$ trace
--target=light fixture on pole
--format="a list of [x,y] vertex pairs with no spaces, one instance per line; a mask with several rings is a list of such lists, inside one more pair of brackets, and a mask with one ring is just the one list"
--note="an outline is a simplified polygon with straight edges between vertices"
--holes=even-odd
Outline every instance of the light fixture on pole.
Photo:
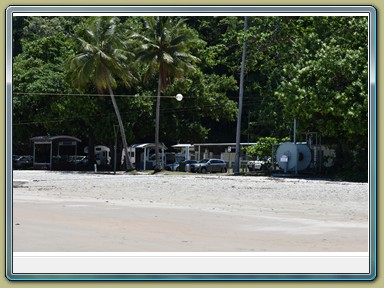
[[182,101],[183,97],[183,95],[179,93],[179,95],[178,93],[175,97],[177,101]]

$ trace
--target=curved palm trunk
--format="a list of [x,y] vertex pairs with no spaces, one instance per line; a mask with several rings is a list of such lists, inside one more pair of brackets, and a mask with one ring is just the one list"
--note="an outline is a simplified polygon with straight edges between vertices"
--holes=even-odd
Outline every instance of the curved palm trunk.
[[161,81],[161,72],[159,73],[158,86],[157,98],[156,107],[156,115],[155,134],[155,155],[156,163],[154,169],[156,171],[160,171],[162,168],[160,164],[159,153],[159,131],[160,105],[160,101]]
[[105,75],[105,77],[108,88],[112,101],[115,112],[117,117],[120,130],[122,139],[123,147],[126,157],[125,156],[126,162],[125,160],[126,166],[126,171],[130,171],[134,170],[133,166],[130,160],[130,155],[128,151],[128,146],[127,144],[125,132],[122,120],[120,114],[110,83],[107,75]]

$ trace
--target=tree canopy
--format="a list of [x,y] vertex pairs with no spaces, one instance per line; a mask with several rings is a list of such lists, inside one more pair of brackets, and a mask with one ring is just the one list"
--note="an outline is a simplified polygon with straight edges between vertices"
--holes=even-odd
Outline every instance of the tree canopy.
[[[106,76],[100,70],[73,64],[72,68],[65,64],[71,59],[81,62],[87,54],[80,57],[79,50],[91,52],[94,47],[86,45],[97,32],[90,29],[96,17],[14,17],[13,40],[13,141],[15,150],[25,151],[29,149],[29,138],[36,135],[68,133],[87,140],[90,127],[97,143],[109,145],[114,141],[113,126],[117,124],[115,111],[107,97],[98,97],[107,86],[106,79],[110,81],[120,111],[128,143],[153,142],[157,93],[160,74],[161,95],[184,94],[183,102],[163,100],[160,110],[161,141],[170,146],[178,142],[193,143],[206,141],[213,142],[235,142],[236,119],[242,47],[243,40],[247,39],[247,51],[245,67],[242,142],[255,142],[261,137],[293,137],[293,120],[297,118],[297,133],[316,132],[322,135],[322,142],[336,147],[341,167],[346,166],[367,170],[368,146],[368,18],[363,16],[338,16],[334,17],[314,16],[282,16],[248,17],[248,33],[243,32],[243,17],[212,16],[200,17],[188,16],[158,17],[114,17],[114,40],[107,40],[110,34],[103,34],[99,44],[109,49],[119,61],[108,66],[116,73]],[[174,29],[168,34],[160,35],[158,30],[168,22]],[[112,60],[108,55],[95,51],[94,61]],[[95,86],[86,81],[83,77],[94,80]],[[346,159],[353,159],[351,164]]]

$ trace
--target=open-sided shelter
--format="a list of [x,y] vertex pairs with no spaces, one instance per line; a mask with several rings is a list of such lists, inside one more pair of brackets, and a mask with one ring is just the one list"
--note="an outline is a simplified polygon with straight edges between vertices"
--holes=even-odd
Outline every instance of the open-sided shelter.
[[51,170],[64,169],[68,168],[72,156],[77,156],[77,144],[82,141],[76,137],[64,135],[59,136],[41,136],[33,137],[30,139],[33,143],[33,165],[35,169],[46,169]]

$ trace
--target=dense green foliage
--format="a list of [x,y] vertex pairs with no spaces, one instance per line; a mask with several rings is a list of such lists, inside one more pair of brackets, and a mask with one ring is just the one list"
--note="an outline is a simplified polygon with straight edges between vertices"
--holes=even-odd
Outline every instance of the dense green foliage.
[[248,156],[254,159],[264,160],[269,158],[267,157],[272,157],[272,153],[273,145],[277,145],[290,140],[287,136],[287,138],[279,139],[275,137],[260,137],[256,143],[256,144],[252,145],[245,148]]
[[[262,137],[284,138],[293,136],[293,120],[297,119],[297,136],[309,132],[318,132],[322,137],[322,142],[337,148],[336,170],[354,173],[368,170],[368,17],[347,16],[339,17],[248,17],[248,33],[243,32],[243,17],[175,17],[166,18],[144,17],[114,17],[116,42],[106,43],[124,68],[108,76],[120,110],[128,143],[154,142],[155,107],[160,74],[161,95],[171,96],[180,93],[185,97],[181,103],[169,98],[162,99],[160,111],[160,141],[170,145],[180,142],[190,143],[207,142],[235,142],[239,78],[243,39],[247,40],[244,92],[242,142],[257,142]],[[105,75],[83,66],[81,76],[67,63],[87,47],[78,44],[89,42],[87,34],[94,17],[15,17],[13,31],[13,142],[16,153],[28,153],[30,137],[49,133],[74,135],[86,141],[92,136],[97,144],[113,145],[114,141],[113,126],[118,124],[110,97],[97,97],[106,91]],[[165,42],[156,33],[166,21],[171,21],[176,33],[170,42]]]
[[[92,17],[87,23],[89,28],[82,32],[82,37],[78,37],[79,47],[75,48],[80,53],[68,59],[68,69],[70,73],[70,78],[72,85],[80,89],[83,89],[91,84],[96,87],[99,95],[103,95],[105,90],[108,90],[116,115],[125,154],[128,155],[128,147],[124,125],[122,121],[119,109],[114,95],[113,88],[116,87],[116,77],[120,78],[127,87],[136,79],[131,72],[127,64],[129,59],[126,55],[126,51],[130,48],[121,39],[117,31],[117,18],[111,17]],[[92,138],[89,145],[91,164],[94,164],[94,142]],[[133,170],[134,168],[129,157],[126,162],[126,170]],[[91,137],[94,138],[93,127],[89,127]]]

